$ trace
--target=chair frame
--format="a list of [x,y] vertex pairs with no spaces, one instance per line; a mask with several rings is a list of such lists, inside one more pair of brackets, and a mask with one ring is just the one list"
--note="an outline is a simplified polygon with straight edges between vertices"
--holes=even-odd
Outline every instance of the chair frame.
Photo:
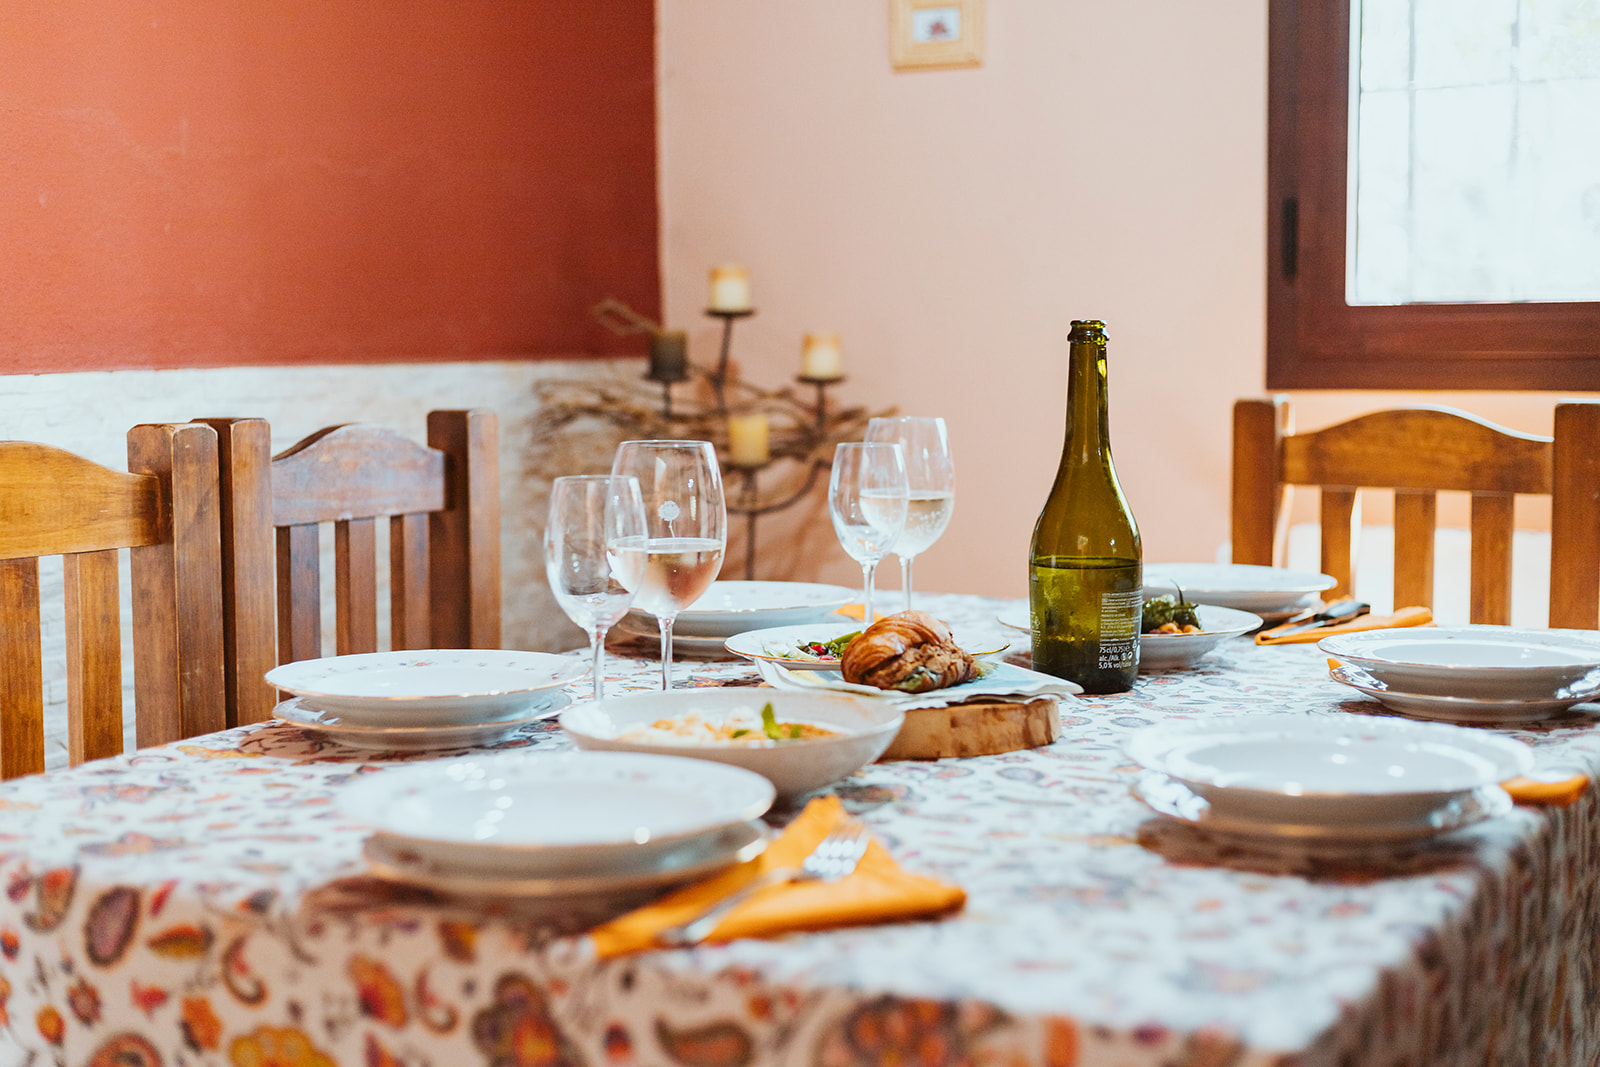
[[493,411],[430,411],[427,447],[386,428],[362,424],[337,425],[317,431],[275,456],[270,453],[270,427],[264,419],[202,419],[218,433],[222,492],[223,591],[229,725],[267,721],[278,695],[262,676],[277,664],[322,656],[321,585],[318,525],[331,521],[335,531],[336,652],[341,655],[377,651],[376,520],[390,519],[391,646],[396,649],[501,647],[500,529],[497,419]]
[[146,747],[222,729],[225,724],[216,434],[208,427],[195,424],[141,424],[128,432],[129,473],[115,470],[50,445],[0,441],[0,633],[0,777],[10,778],[45,770],[44,716],[38,558],[62,555],[65,603],[69,761],[74,765],[124,751],[118,551],[130,550],[137,746]]
[[1387,488],[1395,490],[1395,604],[1432,607],[1436,492],[1461,490],[1471,494],[1471,622],[1504,624],[1509,621],[1514,495],[1545,494],[1552,498],[1550,626],[1600,628],[1600,402],[1575,402],[1556,405],[1553,437],[1519,433],[1451,408],[1417,407],[1374,412],[1316,431],[1292,433],[1287,398],[1241,398],[1233,408],[1232,528],[1234,562],[1272,565],[1286,486],[1320,486],[1321,567],[1340,581],[1334,595],[1347,595],[1351,587],[1351,518],[1359,488]]

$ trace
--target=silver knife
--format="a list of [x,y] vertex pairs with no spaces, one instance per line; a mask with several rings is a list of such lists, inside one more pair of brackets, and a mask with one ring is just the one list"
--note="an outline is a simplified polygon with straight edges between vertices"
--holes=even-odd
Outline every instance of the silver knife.
[[1370,604],[1355,600],[1344,600],[1328,605],[1323,611],[1304,617],[1306,621],[1288,628],[1275,631],[1270,636],[1277,638],[1336,625],[1367,614],[1370,610]]

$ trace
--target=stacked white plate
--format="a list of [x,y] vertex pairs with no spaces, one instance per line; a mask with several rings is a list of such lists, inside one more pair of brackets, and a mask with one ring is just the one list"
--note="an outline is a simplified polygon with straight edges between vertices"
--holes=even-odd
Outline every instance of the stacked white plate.
[[1426,627],[1374,630],[1323,638],[1317,647],[1342,663],[1331,676],[1400,712],[1420,718],[1468,722],[1510,722],[1543,719],[1579,704],[1600,698],[1600,632],[1575,630],[1532,630],[1494,626],[1467,626],[1447,628]]
[[515,752],[405,765],[361,778],[338,794],[341,812],[374,828],[365,850],[372,872],[379,877],[451,892],[511,896],[561,896],[637,890],[685,881],[754,857],[766,846],[766,829],[755,820],[773,803],[774,788],[764,777],[742,769],[702,760],[629,753],[573,752],[550,754]]
[[1203,563],[1146,563],[1143,568],[1144,596],[1148,598],[1182,591],[1186,599],[1194,603],[1216,605],[1254,613],[1269,621],[1279,620],[1317,603],[1321,593],[1336,586],[1338,580],[1328,575],[1255,565]]
[[1533,760],[1529,747],[1498,735],[1442,724],[1357,716],[1245,716],[1196,727],[1156,728],[1139,733],[1126,747],[1127,754],[1147,770],[1135,786],[1136,795],[1156,812],[1224,837],[1269,843],[1345,847],[1423,839],[1480,822],[1510,810],[1511,800],[1498,783],[1530,771]]
[[558,714],[568,702],[562,687],[584,676],[588,669],[580,658],[533,652],[496,650],[420,650],[339,656],[282,664],[265,674],[266,682],[297,697],[274,708],[275,717],[360,748],[415,750],[493,743],[526,724]]
[[[780,581],[719,581],[675,618],[673,629],[674,645],[686,651],[722,652],[727,638],[754,629],[839,620],[833,612],[860,597],[860,591],[834,585]],[[624,632],[646,637],[659,634],[656,616],[635,609],[618,624]]]

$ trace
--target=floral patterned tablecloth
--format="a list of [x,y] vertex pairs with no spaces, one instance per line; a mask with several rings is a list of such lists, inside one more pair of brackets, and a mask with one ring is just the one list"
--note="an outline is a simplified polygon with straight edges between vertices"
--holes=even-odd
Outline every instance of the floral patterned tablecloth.
[[[1128,793],[1135,770],[1120,752],[1126,738],[1155,724],[1275,711],[1331,715],[1382,711],[1331,680],[1314,646],[1258,648],[1243,639],[1227,643],[1192,669],[1143,676],[1133,693],[1065,701],[1062,739],[1043,749],[976,759],[872,765],[835,789],[905,867],[964,885],[967,909],[943,921],[860,928],[595,961],[580,930],[621,905],[603,898],[562,905],[454,900],[384,885],[364,875],[361,827],[340,816],[331,800],[341,785],[399,758],[326,744],[285,723],[250,727],[0,785],[0,1015],[29,1063],[123,1067],[226,1064],[232,1067],[618,1065],[1131,1065],[1592,1063],[1600,1052],[1597,1011],[1597,806],[1592,792],[1570,809],[1525,809],[1413,850],[1332,859],[1227,847],[1153,816]],[[1600,766],[1600,731],[1584,712],[1510,734],[1534,746],[1541,768]],[[930,595],[922,605],[967,628],[991,627],[1003,601]],[[680,663],[680,685],[754,685],[756,673],[741,660]],[[659,666],[646,655],[611,655],[610,687],[651,689]],[[567,747],[556,726],[539,723],[498,746],[538,754]]]

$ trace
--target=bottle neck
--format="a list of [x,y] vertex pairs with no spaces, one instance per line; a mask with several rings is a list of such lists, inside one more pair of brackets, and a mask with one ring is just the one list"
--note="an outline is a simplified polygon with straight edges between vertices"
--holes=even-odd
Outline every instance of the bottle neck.
[[1105,344],[1090,342],[1071,342],[1069,349],[1068,395],[1065,456],[1070,461],[1082,464],[1100,464],[1109,462],[1109,430]]

